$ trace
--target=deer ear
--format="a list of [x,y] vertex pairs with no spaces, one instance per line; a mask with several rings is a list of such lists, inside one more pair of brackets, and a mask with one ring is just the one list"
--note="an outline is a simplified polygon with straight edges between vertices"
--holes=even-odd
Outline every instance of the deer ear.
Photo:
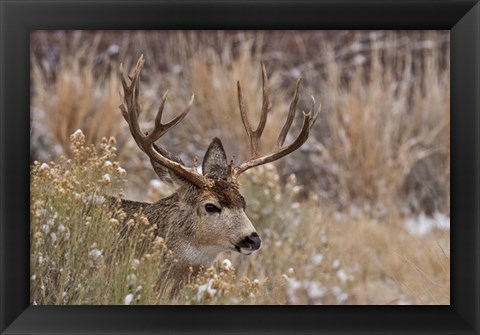
[[226,180],[228,176],[227,171],[227,159],[221,140],[215,137],[210,144],[207,150],[203,161],[202,166],[203,175],[209,178],[224,179]]

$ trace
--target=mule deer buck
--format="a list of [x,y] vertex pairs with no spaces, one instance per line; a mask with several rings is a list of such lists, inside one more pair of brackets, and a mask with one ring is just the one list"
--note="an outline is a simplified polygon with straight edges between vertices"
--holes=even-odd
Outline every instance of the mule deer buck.
[[261,156],[258,151],[259,140],[266,124],[268,112],[271,108],[268,91],[268,81],[265,68],[262,62],[263,100],[260,122],[254,131],[249,122],[239,81],[237,85],[239,107],[243,124],[250,140],[251,158],[241,164],[235,165],[233,159],[229,163],[221,141],[215,137],[207,149],[202,165],[202,175],[198,172],[196,166],[188,167],[178,158],[162,147],[155,144],[164,134],[182,121],[189,111],[194,100],[193,96],[183,112],[167,123],[162,123],[162,115],[168,91],[163,96],[152,130],[148,133],[141,130],[139,124],[139,117],[141,110],[138,99],[140,74],[145,61],[142,54],[137,63],[133,76],[125,78],[122,65],[120,69],[123,88],[122,102],[120,106],[122,114],[129,126],[132,136],[141,150],[148,155],[154,170],[161,180],[173,182],[177,186],[175,194],[151,204],[122,199],[121,206],[129,216],[141,210],[151,223],[157,226],[157,234],[165,238],[168,247],[179,261],[170,273],[178,282],[188,273],[190,265],[197,271],[200,266],[210,266],[220,252],[229,250],[248,255],[259,249],[262,241],[245,213],[246,204],[244,198],[239,192],[238,177],[244,172],[254,167],[274,161],[289,154],[300,147],[306,140],[320,110],[315,108],[315,101],[312,96],[313,103],[309,113],[303,113],[303,125],[297,138],[288,146],[283,145],[293,121],[297,107],[300,79],[298,79],[286,122],[280,132],[274,150],[270,153]]

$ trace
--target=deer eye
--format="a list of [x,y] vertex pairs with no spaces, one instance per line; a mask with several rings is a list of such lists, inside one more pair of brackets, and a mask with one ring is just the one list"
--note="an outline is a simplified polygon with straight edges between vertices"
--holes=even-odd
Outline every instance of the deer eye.
[[209,203],[205,205],[205,210],[209,213],[220,213],[221,211],[221,209],[214,205]]

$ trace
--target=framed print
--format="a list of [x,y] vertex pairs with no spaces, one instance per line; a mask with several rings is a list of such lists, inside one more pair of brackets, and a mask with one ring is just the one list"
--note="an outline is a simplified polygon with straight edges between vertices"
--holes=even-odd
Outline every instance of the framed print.
[[1,208],[1,333],[270,333],[478,333],[478,238],[479,63],[480,7],[477,1],[380,2],[196,1],[152,1],[146,2],[2,1]]

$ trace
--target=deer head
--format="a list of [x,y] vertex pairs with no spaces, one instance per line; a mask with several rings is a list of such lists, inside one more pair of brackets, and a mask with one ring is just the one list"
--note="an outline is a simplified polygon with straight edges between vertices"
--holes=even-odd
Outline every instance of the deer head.
[[[284,147],[283,145],[296,113],[300,80],[298,80],[286,122],[280,132],[275,147],[271,153],[260,155],[258,151],[258,145],[267,120],[268,113],[271,108],[268,92],[268,79],[262,62],[263,100],[260,122],[254,131],[249,123],[240,85],[237,83],[238,97],[240,112],[243,123],[250,140],[251,158],[236,166],[232,158],[229,163],[222,144],[218,138],[214,138],[207,150],[202,165],[202,174],[198,173],[195,160],[192,167],[188,167],[177,157],[155,143],[169,130],[182,121],[189,111],[194,99],[193,94],[183,113],[166,123],[162,123],[162,115],[168,91],[163,96],[152,130],[148,133],[141,130],[138,121],[141,110],[138,102],[140,73],[145,61],[141,54],[129,83],[123,73],[123,66],[120,67],[123,89],[122,103],[120,107],[122,114],[129,126],[132,135],[140,149],[148,155],[155,171],[161,180],[172,182],[178,186],[177,191],[172,199],[176,203],[171,212],[182,212],[175,217],[186,222],[186,235],[190,237],[189,248],[182,249],[187,253],[195,253],[206,259],[225,250],[234,250],[244,254],[250,254],[259,249],[262,241],[245,213],[246,203],[239,191],[238,176],[251,168],[274,161],[296,150],[307,140],[309,132],[319,113],[320,108],[316,108],[314,99],[309,113],[303,113],[303,124],[299,136],[289,145]],[[196,256],[191,255],[187,259],[193,260]]]

